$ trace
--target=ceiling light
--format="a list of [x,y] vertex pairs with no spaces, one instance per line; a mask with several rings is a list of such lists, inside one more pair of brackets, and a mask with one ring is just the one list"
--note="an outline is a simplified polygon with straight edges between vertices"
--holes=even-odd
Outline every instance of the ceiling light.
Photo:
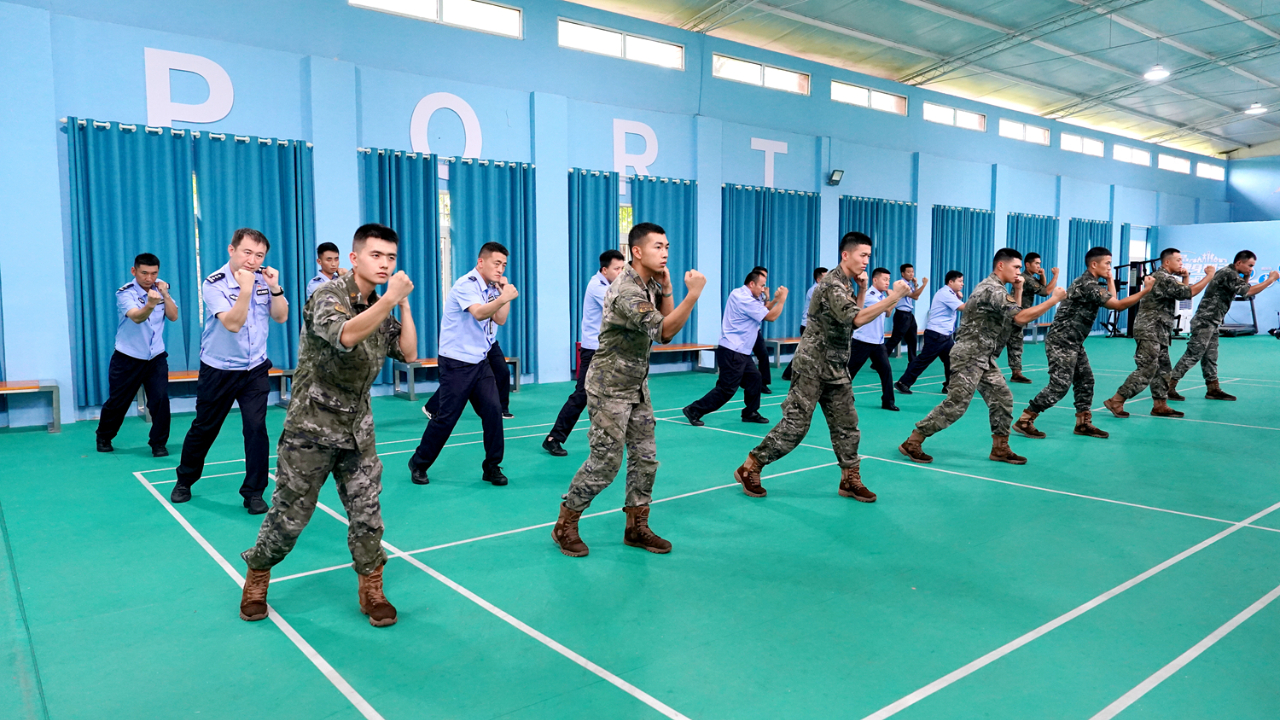
[[1253,115],[1259,115],[1267,112],[1267,108],[1258,102],[1254,102],[1248,109],[1244,111],[1246,114]]
[[1157,64],[1144,74],[1144,79],[1151,81],[1158,81],[1169,77],[1170,72],[1161,65]]

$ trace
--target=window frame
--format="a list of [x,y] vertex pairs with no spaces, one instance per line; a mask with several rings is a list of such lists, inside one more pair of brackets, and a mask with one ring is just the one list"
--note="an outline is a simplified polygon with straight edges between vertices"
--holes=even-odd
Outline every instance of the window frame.
[[[1195,177],[1199,178],[1208,179],[1215,181],[1224,182],[1226,175],[1226,166],[1200,161],[1196,161],[1195,166]],[[1222,175],[1221,176],[1205,175],[1201,173],[1201,167],[1212,168]]]
[[[812,95],[813,79],[811,74],[782,67],[746,59],[718,52],[712,52],[712,75],[714,79],[723,80],[773,91],[778,91],[800,96],[807,97]],[[760,82],[756,83],[716,74],[715,64],[716,58],[721,58],[747,64],[754,65],[760,68]],[[765,84],[766,68],[802,76],[807,79],[807,91],[803,93],[782,88],[772,87]]]
[[478,32],[509,39],[524,40],[524,8],[490,0],[460,0],[516,11],[519,17],[519,29],[517,34],[513,35],[490,29],[482,28],[446,21],[444,17],[444,0],[428,0],[436,9],[436,16],[433,18],[411,15],[375,6],[378,0],[347,0],[347,6],[358,9],[372,11],[413,20],[435,23],[444,26]]
[[[1194,169],[1190,159],[1164,153],[1158,153],[1157,158],[1157,167],[1158,169],[1186,175],[1191,175]],[[1179,165],[1182,163],[1186,163],[1186,169],[1184,170],[1173,167],[1166,166],[1165,159],[1173,162],[1168,164],[1175,164]]]
[[[922,105],[922,118],[926,121],[937,124],[950,126],[969,131],[984,133],[988,132],[988,114],[965,110],[928,101],[924,101]],[[970,127],[960,124],[961,113],[980,118],[981,128]],[[950,122],[946,122],[940,119],[935,119],[928,117],[931,108],[949,111],[950,115]]]
[[[687,69],[687,47],[683,44],[597,25],[572,18],[557,17],[557,47],[564,49],[633,62],[658,68],[683,72]],[[564,24],[574,25],[617,35],[621,38],[621,54],[615,55],[563,44],[560,40],[560,27]],[[630,38],[679,48],[681,58],[679,68],[627,57],[627,41]]]

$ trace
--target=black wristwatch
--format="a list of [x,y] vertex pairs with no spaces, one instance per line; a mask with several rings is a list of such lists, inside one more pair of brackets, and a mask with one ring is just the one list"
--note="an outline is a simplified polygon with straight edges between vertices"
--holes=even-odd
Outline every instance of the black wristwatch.
[[272,296],[280,296],[284,295],[284,292],[282,288],[279,292],[270,292],[271,297]]

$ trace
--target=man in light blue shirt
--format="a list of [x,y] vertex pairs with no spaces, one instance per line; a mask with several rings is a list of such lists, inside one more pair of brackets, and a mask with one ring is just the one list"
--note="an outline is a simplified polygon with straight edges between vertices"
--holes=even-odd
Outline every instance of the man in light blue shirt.
[[319,267],[318,274],[309,281],[306,290],[306,298],[309,299],[316,289],[325,283],[343,275],[347,272],[345,268],[340,267],[340,254],[336,245],[331,242],[324,242],[317,247],[317,263]]
[[[890,366],[884,341],[884,323],[887,313],[878,315],[871,321],[854,329],[851,341],[850,356],[848,367],[851,381],[868,359],[879,375],[882,387],[882,409],[894,411],[899,410],[894,401],[892,371]],[[866,291],[864,307],[872,306],[888,297],[891,276],[888,269],[880,267],[873,270],[871,276],[871,286]]]
[[928,277],[916,282],[913,265],[907,263],[900,266],[901,277],[912,288],[911,292],[900,300],[896,306],[892,319],[892,334],[886,345],[889,352],[895,356],[901,343],[906,342],[908,362],[914,361],[917,355],[918,326],[914,314],[914,303],[925,290],[928,284]]
[[946,274],[944,286],[936,292],[930,307],[924,338],[924,347],[914,361],[910,362],[907,369],[894,386],[900,394],[911,394],[910,387],[935,358],[941,358],[944,369],[943,393],[947,393],[950,376],[950,351],[954,343],[953,335],[955,330],[957,314],[964,309],[962,294],[964,278],[960,271],[952,270]]
[[577,353],[577,373],[575,389],[561,409],[554,426],[542,445],[552,456],[562,457],[568,455],[562,446],[578,420],[587,402],[585,383],[586,374],[599,343],[598,337],[602,319],[604,297],[609,287],[626,265],[625,257],[619,250],[609,249],[599,256],[600,271],[588,281],[584,297],[580,330],[581,338]]
[[207,455],[234,403],[239,404],[243,429],[246,473],[240,491],[249,514],[264,514],[268,508],[262,496],[267,484],[269,444],[265,422],[271,364],[267,357],[267,340],[270,322],[287,323],[290,306],[279,284],[279,271],[263,265],[270,243],[261,232],[247,228],[237,229],[228,248],[229,262],[206,278],[202,286],[205,313],[197,391],[196,416],[186,436],[171,502],[180,503],[190,500],[192,485],[200,479]]
[[[800,329],[799,335],[803,336],[804,330],[807,324],[809,308],[815,291],[822,279],[829,270],[824,267],[819,267],[814,269],[813,274],[814,282],[806,292],[804,303],[804,312]],[[790,361],[781,376],[783,380],[790,382],[792,378],[792,367]]]
[[743,285],[730,292],[725,305],[722,322],[722,332],[715,352],[719,375],[716,385],[706,395],[683,409],[683,413],[692,425],[703,426],[702,417],[719,409],[733,397],[739,387],[743,387],[745,403],[741,416],[743,422],[768,424],[768,420],[759,414],[762,379],[753,356],[753,349],[763,321],[775,321],[783,311],[788,291],[786,287],[779,287],[772,300],[764,301],[766,277],[757,267],[747,275]]
[[116,291],[118,322],[115,348],[109,363],[109,397],[102,407],[96,435],[97,452],[110,452],[114,450],[111,442],[117,434],[132,400],[141,386],[145,387],[152,420],[149,442],[154,457],[163,457],[169,454],[166,446],[170,431],[170,407],[168,395],[168,366],[163,333],[165,321],[177,321],[179,314],[178,306],[169,293],[169,284],[158,279],[159,259],[152,253],[142,253],[135,258],[131,273],[135,279]]
[[498,326],[506,324],[513,300],[520,294],[504,275],[509,254],[507,248],[499,243],[487,242],[481,248],[476,267],[457,280],[445,298],[439,337],[439,387],[431,400],[430,419],[418,447],[409,462],[412,482],[421,485],[429,484],[427,472],[441,452],[468,401],[481,418],[486,457],[482,465],[483,480],[497,486],[506,485],[508,481],[500,466],[504,453],[501,406],[497,383],[489,360]]

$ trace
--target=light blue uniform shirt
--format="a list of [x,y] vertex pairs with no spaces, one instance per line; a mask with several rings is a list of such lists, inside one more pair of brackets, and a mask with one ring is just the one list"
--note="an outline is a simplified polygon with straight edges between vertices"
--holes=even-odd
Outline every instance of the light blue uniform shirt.
[[270,290],[260,271],[255,274],[255,283],[250,290],[253,294],[245,322],[238,333],[233,333],[226,329],[217,315],[231,310],[240,293],[240,288],[228,266],[224,265],[203,282],[204,319],[200,357],[202,362],[216,369],[242,371],[255,368],[267,360],[267,340],[270,322]]
[[818,286],[818,283],[814,282],[807,291],[805,297],[804,311],[805,315],[805,325],[808,325],[808,311],[811,301],[813,295]]
[[[333,279],[320,271],[316,276],[309,281],[306,290],[306,297],[308,300],[317,288]],[[338,277],[335,273],[335,278]]]
[[[895,310],[902,310],[910,313],[914,311],[914,300],[909,293],[899,300],[895,306]],[[911,292],[914,292],[918,286],[916,282],[910,282],[910,288]]]
[[[884,344],[884,338],[883,331],[885,318],[885,314],[878,314],[874,320],[862,326],[855,328],[853,338],[862,342],[873,344]],[[881,301],[887,297],[887,293],[882,293],[874,287],[869,287],[865,294],[863,308],[869,307]]]
[[492,318],[479,322],[467,309],[474,305],[487,303],[501,295],[497,287],[489,286],[479,275],[477,270],[473,269],[456,281],[445,297],[439,336],[439,356],[474,364],[483,361],[493,343],[498,325]]
[[603,308],[603,301],[610,284],[602,273],[598,273],[589,280],[584,297],[581,324],[581,349],[597,350],[599,346],[599,333],[602,320]]
[[118,326],[115,344],[115,350],[130,357],[141,360],[151,360],[165,351],[164,336],[165,302],[162,298],[144,322],[136,323],[125,315],[128,311],[146,306],[148,295],[147,291],[142,289],[135,280],[118,290],[116,294],[118,313]]
[[746,355],[751,355],[762,321],[769,312],[769,308],[758,298],[752,294],[750,288],[744,285],[737,288],[730,293],[726,302],[722,323],[722,332],[718,344],[734,352]]
[[929,312],[926,329],[946,335],[951,335],[955,328],[958,308],[964,303],[949,286],[945,285],[935,293]]

